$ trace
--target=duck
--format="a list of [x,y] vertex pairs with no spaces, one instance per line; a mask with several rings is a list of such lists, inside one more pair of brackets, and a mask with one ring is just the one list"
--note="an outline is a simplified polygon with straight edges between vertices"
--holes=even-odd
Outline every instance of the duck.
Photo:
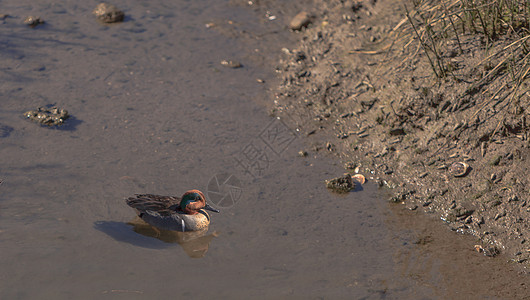
[[184,193],[181,198],[173,196],[166,196],[150,194],[136,194],[135,197],[130,197],[126,199],[126,203],[136,211],[139,218],[148,224],[159,229],[183,232],[207,230],[210,223],[210,217],[206,210],[218,213],[220,212],[206,203],[206,198],[202,192],[194,189]]

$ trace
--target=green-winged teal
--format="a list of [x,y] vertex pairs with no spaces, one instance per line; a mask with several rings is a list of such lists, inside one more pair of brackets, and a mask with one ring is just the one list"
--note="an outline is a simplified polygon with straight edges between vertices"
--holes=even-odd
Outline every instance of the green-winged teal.
[[195,231],[208,228],[211,219],[205,210],[209,210],[215,212],[219,212],[219,210],[213,208],[206,203],[206,199],[203,193],[198,190],[189,190],[181,197],[165,196],[149,194],[138,194],[134,197],[126,199],[127,204],[136,210],[140,218],[147,223],[155,227],[166,230],[185,231]]

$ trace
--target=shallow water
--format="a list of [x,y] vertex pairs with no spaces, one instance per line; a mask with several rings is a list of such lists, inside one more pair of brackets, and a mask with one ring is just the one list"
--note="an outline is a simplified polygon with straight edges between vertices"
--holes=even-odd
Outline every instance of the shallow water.
[[[342,174],[343,168],[327,157],[297,157],[298,150],[308,148],[303,139],[279,120],[270,118],[262,104],[268,100],[267,84],[274,78],[271,53],[292,42],[281,11],[274,21],[261,11],[226,1],[169,1],[115,2],[127,15],[125,23],[107,26],[97,23],[91,13],[94,5],[73,1],[62,2],[4,1],[2,13],[11,14],[0,26],[4,42],[0,44],[0,180],[0,274],[2,299],[91,299],[98,298],[149,299],[166,297],[221,298],[391,298],[427,299],[470,294],[467,286],[458,287],[449,279],[463,272],[444,271],[440,266],[451,265],[452,258],[444,259],[445,252],[434,249],[426,256],[423,245],[413,243],[425,232],[417,230],[418,224],[406,224],[409,217],[387,203],[376,187],[368,183],[362,189],[341,197],[328,193],[322,181]],[[168,236],[164,241],[136,233],[128,223],[135,215],[123,199],[136,193],[180,194],[193,187],[206,191],[211,202],[221,208],[221,214],[211,214],[210,234],[197,241],[195,236]],[[50,129],[25,120],[21,113],[49,103],[67,109],[73,117],[64,128]],[[39,15],[47,24],[31,29],[21,23],[26,15]],[[222,59],[240,60],[245,67],[233,70],[219,65]],[[455,238],[436,231],[433,241],[444,243]],[[490,262],[468,250],[465,255],[476,258],[479,264]],[[469,238],[451,249],[470,249]],[[473,294],[482,296],[499,295],[484,289]],[[425,256],[439,263],[425,265]],[[212,22],[217,25],[208,29],[204,24]],[[257,83],[258,78],[266,80],[266,84]]]

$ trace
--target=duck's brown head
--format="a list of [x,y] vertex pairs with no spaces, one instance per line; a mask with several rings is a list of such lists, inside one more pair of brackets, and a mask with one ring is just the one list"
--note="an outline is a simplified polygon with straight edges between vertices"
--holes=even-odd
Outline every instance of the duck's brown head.
[[201,191],[197,190],[190,190],[183,194],[179,208],[187,214],[194,215],[198,213],[200,209],[204,209],[208,210],[219,213],[219,210],[213,208],[206,203],[206,199],[204,195]]

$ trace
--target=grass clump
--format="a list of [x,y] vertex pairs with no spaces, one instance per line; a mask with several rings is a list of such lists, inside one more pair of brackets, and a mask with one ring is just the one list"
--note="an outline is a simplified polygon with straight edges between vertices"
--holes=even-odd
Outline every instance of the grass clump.
[[[519,116],[530,104],[530,2],[526,0],[412,0],[411,4],[405,6],[405,17],[394,29],[399,28],[399,37],[393,42],[396,46],[403,42],[402,55],[407,56],[396,69],[409,68],[413,70],[424,60],[440,83],[451,82],[462,87],[448,106],[448,112],[456,112],[471,108],[475,110],[465,121],[472,122],[478,118],[487,119],[494,115],[498,124],[490,138],[503,129],[503,125],[510,114]],[[486,110],[489,114],[480,115]]]

